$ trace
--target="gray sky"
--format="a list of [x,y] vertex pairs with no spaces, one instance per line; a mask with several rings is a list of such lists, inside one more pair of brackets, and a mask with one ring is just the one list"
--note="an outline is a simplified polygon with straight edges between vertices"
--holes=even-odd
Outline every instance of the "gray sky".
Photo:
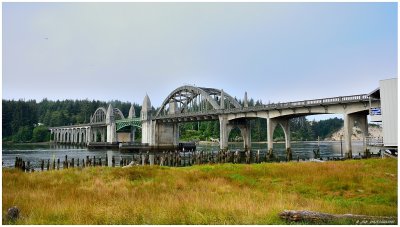
[[172,90],[186,84],[222,89],[234,97],[243,98],[245,90],[253,99],[261,99],[263,103],[291,101],[367,93],[378,87],[378,80],[397,77],[397,3],[196,3],[3,3],[3,75],[2,82],[4,99],[92,99],[108,101],[113,99],[141,103],[147,92],[153,104],[157,108]]

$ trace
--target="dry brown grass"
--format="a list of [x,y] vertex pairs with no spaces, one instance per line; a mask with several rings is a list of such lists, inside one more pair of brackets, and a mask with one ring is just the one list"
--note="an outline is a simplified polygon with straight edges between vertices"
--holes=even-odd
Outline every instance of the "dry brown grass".
[[283,224],[277,214],[285,209],[303,209],[340,214],[347,213],[386,216],[397,216],[397,160],[390,159],[378,160],[370,160],[316,163],[285,163],[238,165],[231,164],[198,166],[175,168],[150,166],[126,168],[101,167],[45,172],[25,173],[15,170],[3,170],[3,224],[9,223],[5,219],[6,209],[16,204],[21,210],[21,219],[15,224]]

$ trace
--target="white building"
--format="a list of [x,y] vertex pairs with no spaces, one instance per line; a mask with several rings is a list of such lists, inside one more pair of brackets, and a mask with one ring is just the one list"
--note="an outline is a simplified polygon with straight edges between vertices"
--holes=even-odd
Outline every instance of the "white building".
[[383,145],[386,147],[398,147],[398,91],[397,78],[382,80],[379,83],[379,87],[369,94],[370,99],[380,99],[381,104],[380,108],[370,108],[370,114],[372,122],[382,122],[383,134]]

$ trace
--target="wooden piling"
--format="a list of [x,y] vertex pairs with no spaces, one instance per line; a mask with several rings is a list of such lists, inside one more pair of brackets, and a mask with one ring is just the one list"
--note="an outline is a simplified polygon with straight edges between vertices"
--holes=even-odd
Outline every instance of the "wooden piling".
[[[292,152],[291,148],[287,148],[286,151],[286,159],[288,162],[292,160],[293,159],[292,154]],[[319,153],[319,148],[318,151]]]
[[41,160],[41,170],[43,173],[44,169],[44,160]]
[[47,171],[49,171],[50,167],[50,159],[48,159],[47,162]]
[[112,167],[115,167],[115,158],[116,157],[112,156]]
[[60,166],[60,159],[57,159],[57,170],[59,170]]
[[102,165],[102,161],[100,156],[99,158],[99,165],[101,168]]
[[71,167],[74,168],[74,163],[75,165],[74,161],[74,158],[72,158],[71,161]]
[[93,165],[95,168],[96,164],[96,159],[94,155],[93,158],[94,156],[93,161]]

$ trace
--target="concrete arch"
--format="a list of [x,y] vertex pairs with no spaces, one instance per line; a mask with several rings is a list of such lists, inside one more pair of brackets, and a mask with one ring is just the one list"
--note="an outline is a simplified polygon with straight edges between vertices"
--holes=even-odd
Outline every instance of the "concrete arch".
[[92,119],[91,118],[91,123],[102,123],[106,121],[106,114],[107,112],[105,108],[103,107],[99,107],[94,113]]
[[117,108],[114,108],[113,111],[115,118],[115,120],[121,120],[125,119],[125,118],[121,110]]
[[[181,102],[185,108],[179,111],[183,111],[192,100],[193,100],[199,95],[209,103],[210,103],[213,109],[221,109],[221,105],[211,96],[213,95],[219,98],[223,97],[225,101],[226,100],[236,108],[241,108],[241,106],[233,97],[226,93],[218,89],[210,88],[205,88],[190,86],[181,86],[176,89],[169,94],[162,104],[160,110],[157,112],[156,117],[160,115],[165,109],[168,104],[172,102]],[[181,93],[189,93],[184,95]]]

